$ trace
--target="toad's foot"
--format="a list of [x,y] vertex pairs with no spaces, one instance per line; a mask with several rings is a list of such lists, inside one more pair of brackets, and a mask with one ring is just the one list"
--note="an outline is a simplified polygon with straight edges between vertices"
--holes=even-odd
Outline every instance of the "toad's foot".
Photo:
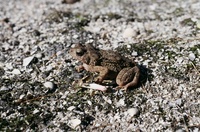
[[83,63],[83,67],[88,71],[93,72],[98,72],[99,74],[95,81],[95,82],[99,83],[103,83],[102,82],[107,76],[109,72],[108,68],[101,66],[95,66],[84,64]]

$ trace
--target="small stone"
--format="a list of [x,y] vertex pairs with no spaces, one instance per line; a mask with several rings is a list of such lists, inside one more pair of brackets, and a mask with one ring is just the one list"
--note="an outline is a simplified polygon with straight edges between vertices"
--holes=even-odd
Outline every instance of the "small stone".
[[24,59],[23,60],[23,66],[27,67],[25,66],[27,66],[33,61],[34,57],[35,56],[31,56],[29,57],[28,57]]
[[54,83],[53,83],[49,81],[48,81],[43,84],[46,88],[48,88],[53,89],[54,87]]
[[79,37],[79,36],[75,34],[74,36],[73,34],[73,38],[76,39]]
[[20,70],[16,69],[15,69],[11,72],[16,75],[17,75],[21,74]]
[[125,101],[124,100],[126,99],[123,98],[121,99],[117,102],[117,106],[120,107],[121,106],[125,106]]
[[48,65],[47,67],[46,65],[46,71],[51,71],[53,69],[52,65]]
[[66,109],[70,111],[71,111],[76,108],[75,106],[71,106]]
[[180,129],[178,129],[174,132],[184,132],[184,131],[181,127]]
[[4,69],[6,72],[7,69],[12,70],[13,68],[13,67],[12,63],[6,63],[4,68],[6,69]]
[[174,108],[172,107],[176,107],[176,104],[173,102],[169,102],[168,106],[169,104],[169,107]]
[[137,35],[137,33],[134,29],[130,28],[126,28],[128,29],[125,29],[122,36],[125,38],[133,37]]
[[43,55],[41,54],[43,53],[38,53],[34,56],[36,57],[40,59],[41,59]]
[[178,105],[181,106],[183,102],[182,99],[178,99],[174,102]]
[[131,108],[127,110],[128,115],[130,115],[132,117],[139,114],[139,110],[136,108]]
[[81,120],[79,119],[73,119],[69,121],[70,126],[75,129],[77,126],[81,124]]
[[92,102],[89,100],[87,101],[90,106],[92,105]]
[[200,22],[199,19],[196,23],[197,28],[200,29]]
[[200,92],[200,88],[198,88],[197,87],[196,92]]
[[196,127],[197,128],[194,128],[193,132],[199,132],[200,128]]
[[39,112],[38,108],[37,110],[36,108],[33,112],[33,114],[35,114]]
[[135,51],[134,51],[130,54],[133,56],[137,56],[139,54]]
[[3,85],[0,89],[0,91],[6,91],[10,89],[4,86]]
[[20,95],[19,99],[22,100],[20,99],[24,99],[25,95],[23,94],[21,95]]
[[2,49],[6,51],[10,49],[11,46],[7,43],[6,43],[2,45]]
[[130,43],[129,45],[128,43],[127,48],[130,49],[131,47]]
[[194,54],[195,53],[190,53],[189,55],[189,59],[192,61],[196,58]]

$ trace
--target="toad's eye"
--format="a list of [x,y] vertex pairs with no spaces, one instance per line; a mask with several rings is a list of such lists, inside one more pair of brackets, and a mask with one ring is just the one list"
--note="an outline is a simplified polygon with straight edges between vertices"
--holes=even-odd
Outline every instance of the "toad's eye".
[[80,56],[84,55],[85,51],[82,49],[77,49],[76,52],[77,55]]

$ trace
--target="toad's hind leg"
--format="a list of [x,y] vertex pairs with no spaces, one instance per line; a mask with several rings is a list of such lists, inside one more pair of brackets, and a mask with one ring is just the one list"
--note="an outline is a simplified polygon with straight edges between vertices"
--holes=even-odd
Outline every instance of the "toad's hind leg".
[[128,67],[130,68],[126,68],[122,69],[122,72],[121,70],[117,77],[117,80],[116,81],[119,86],[117,87],[120,88],[124,88],[122,89],[126,90],[130,87],[134,87],[137,86],[137,85],[139,81],[140,74],[140,70],[138,66],[136,66],[132,68]]

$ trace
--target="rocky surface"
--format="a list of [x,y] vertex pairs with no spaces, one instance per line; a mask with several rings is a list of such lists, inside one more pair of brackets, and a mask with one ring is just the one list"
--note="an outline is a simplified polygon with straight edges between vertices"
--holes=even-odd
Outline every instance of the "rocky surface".
[[[158,0],[128,0],[124,1],[114,0],[107,0],[103,1],[95,0],[82,0],[72,4],[58,0],[1,0],[0,3],[0,131],[114,131],[192,131],[196,132],[200,131],[200,14],[199,10],[200,4],[199,0],[193,0],[189,1],[185,0],[170,1]],[[75,69],[76,63],[67,52],[72,45],[72,43],[92,43],[98,48],[115,50],[127,56],[135,59],[138,64],[147,68],[147,80],[139,87],[133,90],[126,92],[122,91],[106,92],[97,91],[75,87],[74,82],[89,73],[84,72],[78,73]]]

